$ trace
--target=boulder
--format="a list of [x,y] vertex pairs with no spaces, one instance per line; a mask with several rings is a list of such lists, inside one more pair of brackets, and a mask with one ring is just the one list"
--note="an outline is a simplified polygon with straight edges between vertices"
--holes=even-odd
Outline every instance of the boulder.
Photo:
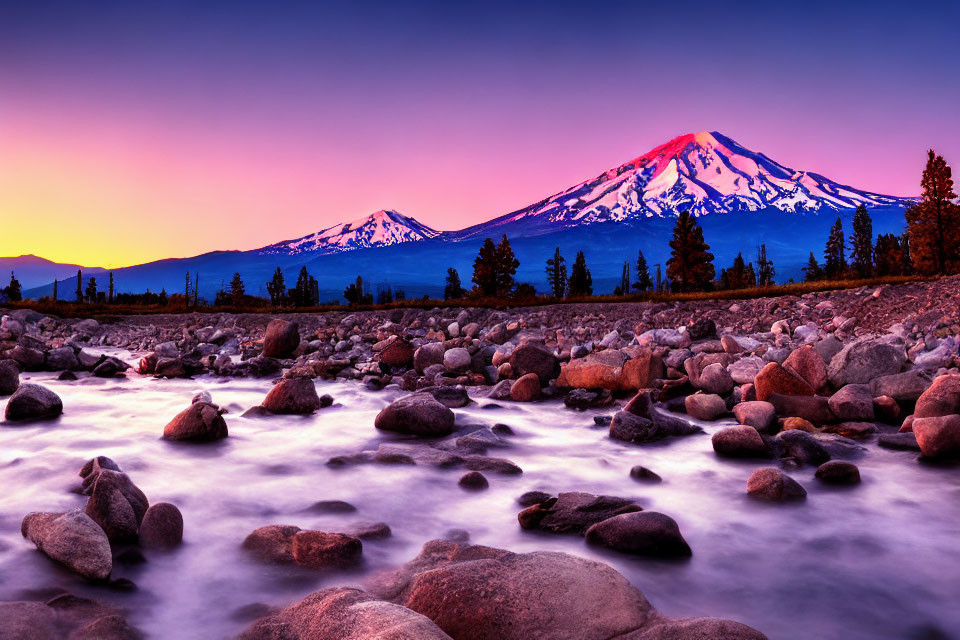
[[43,351],[22,345],[18,345],[6,351],[6,357],[17,361],[23,370],[28,371],[38,371],[42,369],[45,361],[45,357]]
[[791,352],[783,363],[783,367],[794,373],[805,381],[816,391],[824,389],[828,383],[828,374],[826,365],[812,345],[805,345]]
[[461,385],[453,386],[442,386],[434,388],[430,392],[433,397],[440,403],[449,408],[460,408],[469,405],[471,401],[466,388]]
[[521,528],[528,530],[538,529],[555,533],[577,533],[584,534],[589,527],[608,518],[627,513],[641,511],[641,507],[630,499],[614,496],[598,495],[582,492],[565,492],[526,508],[517,515]]
[[53,348],[46,355],[46,369],[52,371],[72,371],[79,370],[81,367],[73,349],[69,347]]
[[596,640],[616,637],[643,626],[655,615],[650,604],[626,579],[609,566],[561,553],[545,552],[518,554],[478,549],[464,550],[465,559],[414,574],[398,603],[431,619],[453,639],[530,640],[537,638],[564,638],[568,640]]
[[717,330],[715,322],[711,319],[707,318],[700,318],[686,326],[686,331],[692,340],[702,340],[716,336]]
[[586,532],[585,537],[588,542],[601,545],[625,553],[658,557],[687,557],[691,555],[690,547],[684,539],[676,522],[668,516],[661,513],[649,511],[641,511],[623,514],[609,518],[591,526]]
[[917,400],[914,413],[915,418],[923,418],[944,416],[956,414],[960,414],[960,374],[948,374],[936,378],[930,386]]
[[126,474],[120,471],[104,468],[94,470],[96,476],[90,488],[90,495],[84,511],[104,532],[110,541],[117,542],[136,540],[140,525],[149,506],[148,499]]
[[734,406],[733,413],[737,420],[740,424],[750,426],[760,431],[767,431],[772,427],[776,420],[776,411],[774,407],[771,403],[764,401],[749,401],[742,402]]
[[776,394],[787,396],[812,396],[816,393],[812,386],[799,376],[776,362],[770,362],[762,368],[756,377],[754,382],[756,390],[757,400],[765,401],[769,399],[771,395]]
[[873,398],[874,412],[876,419],[889,424],[898,424],[901,416],[901,410],[899,405],[894,399],[889,396],[879,396]]
[[453,432],[455,417],[451,410],[433,398],[430,394],[422,393],[417,393],[399,398],[383,409],[377,416],[375,420],[375,428],[383,430],[425,436],[444,436]]
[[747,494],[754,498],[767,501],[780,502],[789,500],[804,499],[806,495],[806,491],[800,484],[777,468],[768,467],[758,469],[751,474],[747,483]]
[[828,379],[836,389],[848,384],[868,384],[875,378],[898,373],[906,361],[906,353],[902,347],[871,340],[860,340],[847,345],[831,359],[828,369]]
[[740,425],[722,428],[712,435],[712,447],[718,455],[729,457],[757,457],[766,458],[771,456],[764,442],[757,430],[751,426]]
[[23,520],[21,527],[22,535],[34,543],[39,550],[86,579],[100,581],[107,579],[112,571],[112,559],[110,543],[104,531],[88,516],[79,509],[64,513],[30,513]]
[[270,321],[266,327],[263,344],[263,356],[282,359],[290,357],[300,344],[299,328],[297,323],[277,318]]
[[700,373],[697,382],[697,386],[707,393],[724,395],[730,392],[734,386],[734,381],[723,364],[716,362],[704,367]]
[[844,485],[855,484],[859,483],[861,479],[858,467],[852,463],[844,461],[831,460],[819,466],[814,474],[816,478],[826,483]]
[[228,434],[227,424],[222,416],[222,411],[217,405],[207,402],[200,401],[192,404],[174,417],[164,428],[163,438],[168,440],[202,442],[208,442],[226,438]]
[[383,601],[359,589],[341,587],[325,589],[311,594],[299,602],[274,614],[255,621],[237,640],[308,640],[325,639],[348,640],[451,640],[449,636],[428,618],[400,605]]
[[686,397],[684,402],[687,414],[696,419],[707,421],[713,421],[727,413],[726,403],[719,395],[706,393],[698,393]]
[[873,396],[888,396],[899,402],[909,403],[918,400],[921,396],[931,385],[932,381],[929,373],[922,370],[916,369],[873,379],[870,383],[870,390]]
[[181,513],[175,505],[164,502],[160,502],[148,507],[140,526],[139,541],[144,548],[165,549],[176,547],[181,543],[183,536],[183,518]]
[[295,533],[292,538],[292,552],[295,562],[300,565],[316,569],[324,569],[341,568],[356,562],[362,553],[362,543],[358,538],[340,533],[329,533],[321,531],[302,530]]
[[607,389],[614,391],[632,391],[653,386],[654,382],[665,376],[662,358],[649,350],[640,350],[631,358],[621,351],[609,349],[589,354],[585,357],[576,359],[562,365],[556,386],[564,388]]
[[317,394],[314,380],[310,378],[285,378],[272,387],[263,401],[262,406],[273,414],[289,414],[306,415],[312,413],[320,408],[320,400]]
[[49,389],[40,385],[28,383],[19,385],[10,397],[5,408],[5,418],[10,421],[55,419],[61,415],[63,410],[62,402],[58,395]]
[[0,640],[62,640],[63,635],[57,623],[56,614],[54,609],[41,602],[0,602]]
[[459,479],[458,484],[461,487],[470,490],[482,490],[489,487],[489,482],[485,476],[478,471],[469,471]]
[[460,374],[469,370],[472,363],[471,355],[467,349],[459,347],[447,350],[443,355],[443,365],[446,372],[450,374]]
[[394,337],[380,350],[379,359],[382,363],[390,367],[399,368],[408,368],[412,365],[414,360],[415,348],[407,341],[398,337]]
[[689,619],[659,621],[637,633],[631,635],[623,640],[767,640],[766,636],[752,628],[735,621],[711,618],[695,618]]
[[727,371],[736,384],[744,384],[753,383],[756,376],[764,365],[763,359],[753,356],[749,356],[736,361],[727,366]]
[[960,415],[955,414],[951,415],[915,418],[912,425],[913,433],[923,455],[930,458],[939,458],[954,457],[960,454]]
[[540,381],[536,373],[528,373],[515,380],[510,389],[510,395],[511,399],[521,402],[530,402],[536,400],[540,397],[541,393]]
[[835,418],[841,421],[872,421],[874,417],[874,404],[870,386],[859,384],[848,384],[840,389],[829,398],[828,404]]
[[0,396],[5,396],[13,394],[19,386],[19,365],[13,359],[0,359]]
[[414,368],[418,373],[423,374],[426,368],[432,365],[443,365],[446,348],[442,342],[435,342],[422,345],[414,352]]
[[617,411],[611,420],[609,430],[609,438],[635,443],[651,442],[671,436],[689,435],[702,432],[701,428],[682,419],[660,413],[655,410],[651,409],[648,417],[639,416],[627,410]]
[[630,470],[630,477],[638,481],[654,483],[662,482],[661,476],[646,467],[639,465],[635,465]]
[[536,374],[539,381],[545,384],[559,375],[560,371],[560,366],[558,358],[544,346],[530,342],[525,342],[513,350],[509,360],[515,375],[521,377],[531,373]]

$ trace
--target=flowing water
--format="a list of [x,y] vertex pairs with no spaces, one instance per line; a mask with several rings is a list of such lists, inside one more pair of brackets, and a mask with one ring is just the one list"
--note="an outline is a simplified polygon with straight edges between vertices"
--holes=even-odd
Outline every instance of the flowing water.
[[[723,616],[750,624],[774,639],[960,638],[960,475],[957,468],[919,464],[914,453],[883,450],[870,442],[858,462],[864,482],[854,488],[834,489],[818,484],[810,467],[792,473],[810,492],[802,504],[767,505],[746,498],[746,479],[760,463],[717,459],[706,434],[645,446],[616,443],[592,423],[593,412],[577,413],[555,401],[531,404],[493,403],[483,398],[456,412],[459,425],[506,423],[516,431],[509,448],[489,451],[517,462],[525,472],[515,477],[489,473],[490,490],[468,493],[456,485],[463,469],[371,464],[332,469],[325,464],[331,456],[368,449],[396,438],[373,429],[376,412],[403,393],[394,388],[375,393],[354,382],[317,382],[319,392],[333,395],[337,403],[309,417],[240,418],[244,409],[259,404],[271,384],[266,380],[205,378],[178,380],[80,378],[77,382],[58,382],[52,374],[27,374],[23,377],[49,386],[62,397],[66,411],[59,421],[0,429],[0,600],[24,599],[55,586],[127,607],[132,622],[155,638],[225,638],[244,629],[259,604],[286,605],[324,586],[358,584],[371,573],[396,566],[414,557],[423,543],[457,528],[468,531],[472,542],[519,551],[558,550],[610,563],[636,585],[659,610],[672,617]],[[113,457],[153,502],[168,501],[180,506],[185,520],[185,544],[170,553],[149,553],[145,564],[115,567],[114,577],[130,578],[139,588],[131,593],[86,584],[36,551],[19,533],[20,520],[28,511],[61,511],[83,506],[85,498],[73,492],[81,465],[96,454]],[[525,532],[517,526],[517,496],[534,488],[549,491],[580,490],[635,498],[642,506],[674,516],[693,551],[693,558],[679,562],[642,559],[587,546],[581,537]],[[243,554],[239,544],[254,528],[273,523],[334,531],[377,520],[391,525],[393,537],[364,542],[363,564],[353,572],[325,573],[261,564]],[[202,388],[228,410],[229,439],[209,446],[161,441],[163,427]],[[357,507],[354,513],[319,514],[308,508],[320,500],[343,500]],[[663,484],[637,484],[627,472],[640,463],[663,476]]]

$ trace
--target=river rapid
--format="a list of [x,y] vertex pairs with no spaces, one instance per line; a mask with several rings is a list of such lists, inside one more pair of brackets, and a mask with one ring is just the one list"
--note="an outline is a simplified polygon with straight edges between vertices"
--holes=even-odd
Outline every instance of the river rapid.
[[[613,408],[576,413],[557,401],[522,404],[476,397],[468,407],[455,410],[458,426],[508,424],[514,431],[509,448],[489,450],[520,465],[523,475],[488,474],[489,490],[468,493],[456,483],[465,470],[405,465],[366,464],[339,468],[327,466],[327,459],[402,439],[372,427],[378,411],[404,393],[393,386],[377,393],[356,382],[316,382],[319,393],[333,395],[335,404],[310,416],[240,417],[241,412],[260,403],[270,387],[270,380],[203,377],[190,380],[158,380],[130,374],[127,379],[57,381],[54,374],[24,374],[20,379],[46,385],[62,397],[66,412],[57,421],[18,426],[0,425],[0,600],[31,599],[55,586],[127,608],[130,621],[154,638],[228,638],[243,630],[265,605],[287,605],[325,586],[361,584],[366,577],[414,558],[425,541],[463,529],[472,542],[518,551],[557,550],[605,562],[624,574],[663,613],[672,617],[707,616],[737,619],[777,639],[960,638],[960,474],[956,467],[920,463],[915,453],[881,449],[869,441],[857,462],[864,482],[852,488],[830,488],[814,480],[812,466],[788,472],[808,490],[806,502],[784,505],[761,504],[746,497],[746,478],[766,462],[722,460],[715,455],[708,435],[731,420],[703,424],[707,433],[650,445],[632,445],[610,440],[592,416],[613,414]],[[112,457],[152,501],[176,503],[184,517],[184,544],[170,553],[146,553],[147,563],[115,566],[114,576],[130,579],[139,587],[131,593],[88,584],[45,557],[20,535],[20,519],[30,511],[63,511],[83,506],[86,498],[75,493],[82,464],[98,454]],[[527,532],[518,527],[516,497],[529,490],[592,492],[633,498],[645,508],[672,515],[694,552],[691,559],[678,562],[638,558],[588,546],[581,537]],[[394,531],[389,539],[364,541],[362,565],[349,572],[319,573],[301,568],[263,565],[241,550],[242,540],[256,528],[273,523],[335,531],[382,520]],[[160,439],[164,425],[204,389],[225,409],[230,438],[215,444],[172,443]],[[642,484],[628,477],[630,468],[641,463],[664,477],[661,484]],[[357,511],[321,514],[310,506],[329,499],[349,502]]]

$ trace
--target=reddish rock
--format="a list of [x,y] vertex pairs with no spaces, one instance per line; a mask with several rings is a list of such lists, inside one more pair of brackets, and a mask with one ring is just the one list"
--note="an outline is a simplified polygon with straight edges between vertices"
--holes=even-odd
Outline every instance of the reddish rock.
[[727,408],[725,402],[719,395],[706,393],[699,393],[688,396],[685,400],[685,407],[687,414],[696,419],[707,421],[712,421],[727,413]]
[[755,378],[755,384],[757,399],[761,401],[769,400],[770,396],[774,394],[789,396],[812,396],[816,393],[811,385],[797,375],[776,362],[772,362],[764,366]]
[[917,400],[913,416],[917,418],[926,418],[960,414],[960,374],[949,374],[938,377],[931,385]]
[[425,393],[417,393],[399,398],[383,409],[377,416],[375,420],[375,427],[382,430],[426,436],[441,436],[450,434],[453,430],[455,419],[454,413],[448,408],[436,400],[432,395]]
[[541,394],[541,390],[540,381],[536,373],[527,373],[512,383],[510,390],[510,398],[519,402],[530,402],[538,399]]
[[860,483],[861,479],[858,467],[854,464],[849,462],[836,460],[831,460],[820,465],[815,472],[815,477],[825,483],[845,485]]
[[54,560],[60,562],[79,575],[90,580],[101,581],[109,577],[112,570],[112,555],[109,541],[103,530],[88,516],[79,509],[65,513],[30,513],[22,521],[21,534],[35,544],[37,548]]
[[317,394],[314,381],[309,378],[285,378],[276,384],[268,393],[262,404],[265,409],[275,414],[297,414],[304,415],[312,413],[320,408],[320,400]]
[[819,391],[825,388],[828,383],[827,368],[825,363],[812,345],[806,345],[792,351],[783,363],[783,367],[800,377],[809,384],[812,389]]
[[362,553],[362,542],[357,538],[342,533],[329,533],[321,531],[307,531],[301,530],[294,534],[292,540],[292,554],[297,564],[317,569],[324,569],[344,567],[356,561]]
[[272,358],[286,358],[292,355],[299,345],[300,341],[299,330],[297,323],[277,318],[270,321],[266,327],[263,345],[263,355]]
[[771,403],[764,401],[749,401],[742,402],[734,406],[733,411],[734,415],[740,424],[750,426],[760,431],[766,431],[773,425],[776,420],[776,411],[774,407]]
[[206,442],[222,439],[228,437],[228,429],[219,407],[211,403],[200,401],[192,404],[174,417],[164,428],[163,438],[168,440]]
[[623,514],[609,518],[591,526],[586,532],[585,537],[588,542],[602,545],[620,552],[657,557],[687,557],[691,555],[691,550],[681,533],[676,521],[660,512],[642,511]]
[[820,431],[809,421],[803,418],[797,417],[789,417],[782,420],[781,428],[783,431],[796,430],[812,433],[816,433]]
[[820,396],[799,396],[783,395],[774,393],[769,396],[768,400],[775,408],[779,417],[802,417],[817,426],[832,422],[834,418],[829,406],[828,399]]
[[797,499],[802,499],[806,497],[806,491],[801,485],[778,469],[771,467],[758,469],[752,473],[747,482],[747,492],[749,496],[762,500],[778,502]]
[[865,438],[877,433],[878,429],[874,423],[868,422],[847,421],[835,424],[826,425],[822,428],[824,432],[837,434],[848,438],[859,439]]
[[659,355],[643,349],[633,358],[629,358],[623,352],[609,349],[576,359],[562,365],[561,372],[557,380],[557,386],[566,388],[605,389],[627,391],[651,387],[655,381],[663,376],[663,364]]
[[912,423],[912,429],[923,455],[930,458],[942,458],[960,455],[960,415],[953,414],[944,416],[926,417],[915,417]]
[[729,457],[770,457],[766,446],[757,430],[751,426],[737,425],[723,428],[712,435],[712,446],[717,454]]
[[177,546],[181,543],[183,536],[183,518],[181,513],[175,505],[164,502],[160,502],[153,505],[147,510],[140,525],[139,540],[142,546],[148,548],[169,549]]
[[846,421],[872,421],[874,417],[874,402],[869,385],[849,384],[840,389],[829,398],[829,407],[837,420]]
[[509,361],[516,376],[521,377],[534,373],[541,382],[546,383],[558,376],[560,372],[560,366],[558,358],[545,346],[530,342],[525,342],[513,350]]
[[292,542],[294,535],[301,531],[299,527],[288,525],[269,525],[257,529],[247,536],[241,547],[262,561],[277,564],[286,564],[293,563]]
[[398,337],[392,337],[388,342],[380,351],[379,356],[379,361],[390,367],[401,368],[409,368],[413,364],[415,349],[409,342]]
[[891,396],[880,396],[873,399],[874,411],[876,418],[881,421],[890,424],[898,424],[901,414],[901,409],[898,403]]

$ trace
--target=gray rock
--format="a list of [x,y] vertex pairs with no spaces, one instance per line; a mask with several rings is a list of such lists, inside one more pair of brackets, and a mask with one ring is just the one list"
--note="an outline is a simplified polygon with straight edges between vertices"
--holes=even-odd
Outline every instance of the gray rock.
[[66,347],[50,349],[46,356],[46,368],[51,371],[75,371],[81,368],[80,364],[72,348]]
[[840,421],[874,421],[874,404],[870,386],[861,384],[848,384],[836,392],[828,401],[829,406],[836,419]]
[[870,340],[861,340],[847,345],[831,359],[828,369],[828,378],[836,389],[848,384],[865,384],[876,378],[898,373],[906,361],[906,353],[902,347]]
[[63,564],[76,573],[85,578],[98,581],[105,580],[112,572],[112,558],[109,540],[103,530],[88,516],[77,509],[66,513],[30,513],[25,517],[21,526],[21,534],[35,544],[37,548],[54,560]]
[[0,396],[5,396],[13,394],[19,386],[19,366],[17,362],[11,359],[2,359],[0,362]]
[[734,415],[740,424],[750,426],[760,431],[766,431],[772,427],[776,420],[776,409],[770,402],[762,401],[750,401],[746,402],[742,402],[734,406],[733,411]]
[[312,413],[320,408],[321,403],[316,391],[316,386],[312,378],[286,378],[277,383],[268,393],[261,405],[273,414],[295,414],[304,415]]
[[426,393],[417,393],[397,399],[382,410],[375,419],[375,428],[383,430],[425,436],[441,436],[450,434],[453,430],[455,417],[451,410]]
[[444,368],[447,373],[455,374],[464,373],[470,369],[472,362],[471,355],[467,349],[458,347],[446,351],[443,356],[443,362]]
[[641,507],[629,499],[615,496],[597,495],[581,492],[567,492],[535,504],[522,511],[517,517],[522,528],[528,530],[538,529],[555,533],[566,533],[571,532],[583,534],[592,525],[617,515],[641,511]]
[[12,421],[25,420],[35,420],[54,419],[61,415],[63,408],[61,399],[52,391],[43,386],[28,383],[20,385],[8,400],[5,411],[5,418]]
[[714,394],[724,395],[728,393],[733,389],[734,381],[723,365],[719,363],[714,363],[704,367],[699,376],[698,384],[699,388],[709,393]]
[[691,555],[691,550],[681,533],[676,521],[664,514],[650,511],[641,511],[618,515],[604,520],[588,528],[585,535],[587,542],[601,545],[621,552],[656,557],[686,557]]
[[870,382],[870,390],[873,397],[888,396],[899,402],[914,402],[932,385],[932,377],[928,372],[921,370],[911,370],[904,372],[876,378]]
[[183,518],[181,513],[175,505],[161,501],[149,507],[146,512],[141,523],[139,533],[139,540],[141,545],[146,548],[165,549],[176,547],[181,543],[183,536]]

